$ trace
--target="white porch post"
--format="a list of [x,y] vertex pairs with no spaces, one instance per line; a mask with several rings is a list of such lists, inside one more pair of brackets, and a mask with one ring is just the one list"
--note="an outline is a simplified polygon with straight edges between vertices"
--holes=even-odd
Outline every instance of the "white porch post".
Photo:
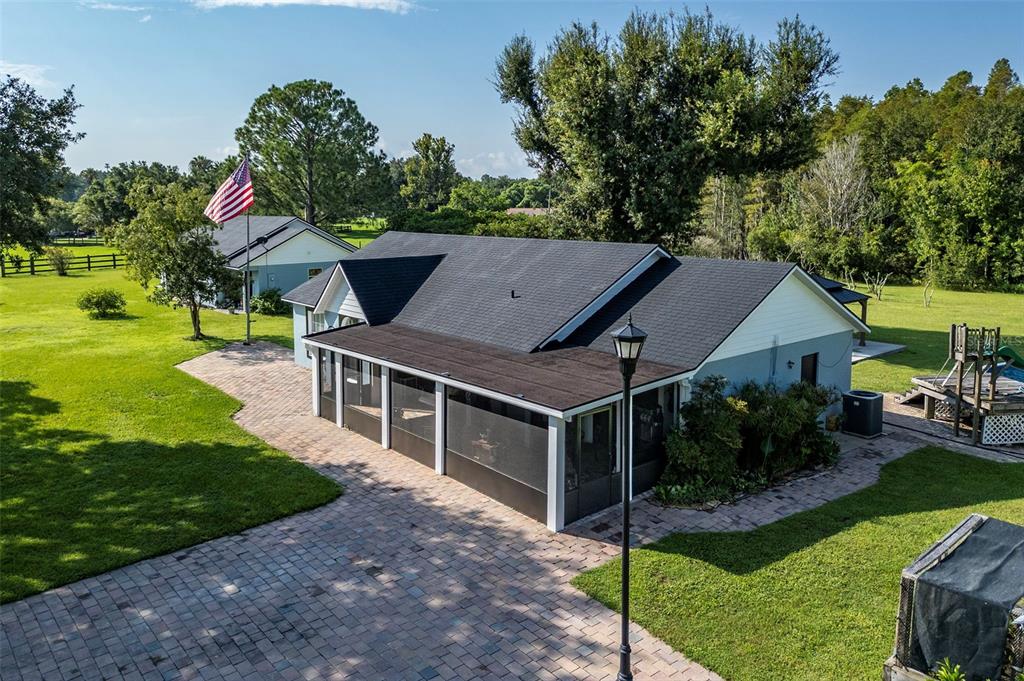
[[547,482],[547,527],[552,531],[560,531],[564,526],[564,488],[565,466],[565,420],[554,416],[548,416],[548,459]]
[[320,353],[323,351],[318,347],[314,347],[312,354],[312,411],[315,416],[320,416],[320,405],[319,401],[320,383],[319,377],[320,361]]
[[383,448],[390,449],[390,414],[391,408],[390,404],[391,400],[390,391],[390,371],[388,367],[381,366],[381,444]]
[[436,474],[445,475],[445,470],[446,424],[446,393],[444,384],[435,380],[435,462],[434,466]]
[[340,353],[335,353],[335,361],[336,411],[336,423],[338,427],[344,427],[343,404],[344,386],[342,382],[343,372],[343,360],[344,356]]

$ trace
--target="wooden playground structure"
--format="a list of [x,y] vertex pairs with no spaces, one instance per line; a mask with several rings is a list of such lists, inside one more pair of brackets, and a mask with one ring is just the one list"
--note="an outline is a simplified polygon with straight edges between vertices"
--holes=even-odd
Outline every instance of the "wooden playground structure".
[[[954,435],[960,435],[966,417],[970,417],[972,441],[976,444],[1024,444],[1024,358],[1010,346],[1002,343],[1000,328],[972,328],[965,324],[950,326],[948,359],[939,375],[912,377],[914,387],[895,401],[904,404],[923,398],[926,419],[945,418],[952,421]],[[951,361],[954,365],[947,375],[940,374]]]

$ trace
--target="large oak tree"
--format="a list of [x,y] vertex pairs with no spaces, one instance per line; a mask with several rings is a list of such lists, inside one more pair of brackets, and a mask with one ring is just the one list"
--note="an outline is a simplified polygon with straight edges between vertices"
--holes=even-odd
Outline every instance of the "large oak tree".
[[303,215],[310,224],[328,223],[359,215],[373,209],[377,193],[390,185],[379,180],[387,175],[384,156],[373,149],[378,140],[378,129],[363,117],[353,100],[327,81],[301,80],[279,87],[275,85],[255,100],[243,126],[236,131],[236,138],[243,154],[251,154],[257,211],[270,213]]
[[634,11],[615,38],[602,33],[596,25],[575,24],[561,31],[543,56],[538,57],[532,42],[523,35],[508,43],[497,63],[496,85],[502,100],[517,106],[514,135],[534,166],[557,178],[565,188],[560,207],[563,219],[583,237],[687,246],[704,182],[712,175],[738,176],[796,167],[815,155],[813,114],[819,107],[824,79],[835,72],[837,58],[822,33],[798,19],[780,21],[775,39],[764,45],[713,19],[710,13],[695,15],[653,14]]

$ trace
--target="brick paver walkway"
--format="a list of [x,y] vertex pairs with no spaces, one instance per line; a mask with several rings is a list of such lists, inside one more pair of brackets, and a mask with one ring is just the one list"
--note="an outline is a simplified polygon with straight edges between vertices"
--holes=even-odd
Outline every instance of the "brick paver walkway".
[[[617,615],[571,587],[570,578],[615,556],[616,510],[584,520],[559,535],[469,488],[310,414],[310,374],[292,363],[290,352],[265,343],[248,348],[237,345],[185,362],[180,368],[240,399],[245,404],[235,417],[241,426],[343,484],[347,493],[324,507],[87,579],[0,608],[2,679],[320,679],[611,679],[616,672]],[[912,435],[898,434],[848,448],[839,467],[709,512],[662,508],[644,499],[635,505],[637,541],[650,541],[673,531],[744,530],[823,503],[873,483],[881,465],[923,444]],[[702,680],[719,678],[633,625],[634,661],[637,679]]]
[[[292,363],[291,352],[259,343],[248,350],[238,345],[188,361],[181,368],[245,402],[236,417],[240,426],[344,484],[346,493],[320,508],[84,580],[3,607],[0,674],[4,681],[23,679],[359,679],[364,681],[438,679],[611,679],[617,667],[618,615],[571,587],[570,578],[617,555],[615,546],[557,533],[454,481],[310,414],[310,374]],[[634,625],[634,667],[638,679],[689,680],[719,679]]]

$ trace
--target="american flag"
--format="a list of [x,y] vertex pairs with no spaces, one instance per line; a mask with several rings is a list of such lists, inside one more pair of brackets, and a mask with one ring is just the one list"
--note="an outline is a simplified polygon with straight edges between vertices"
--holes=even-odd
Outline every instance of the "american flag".
[[228,179],[221,185],[213,196],[205,209],[204,214],[214,222],[221,224],[241,214],[252,205],[254,201],[253,188],[250,174],[248,158],[245,158]]

